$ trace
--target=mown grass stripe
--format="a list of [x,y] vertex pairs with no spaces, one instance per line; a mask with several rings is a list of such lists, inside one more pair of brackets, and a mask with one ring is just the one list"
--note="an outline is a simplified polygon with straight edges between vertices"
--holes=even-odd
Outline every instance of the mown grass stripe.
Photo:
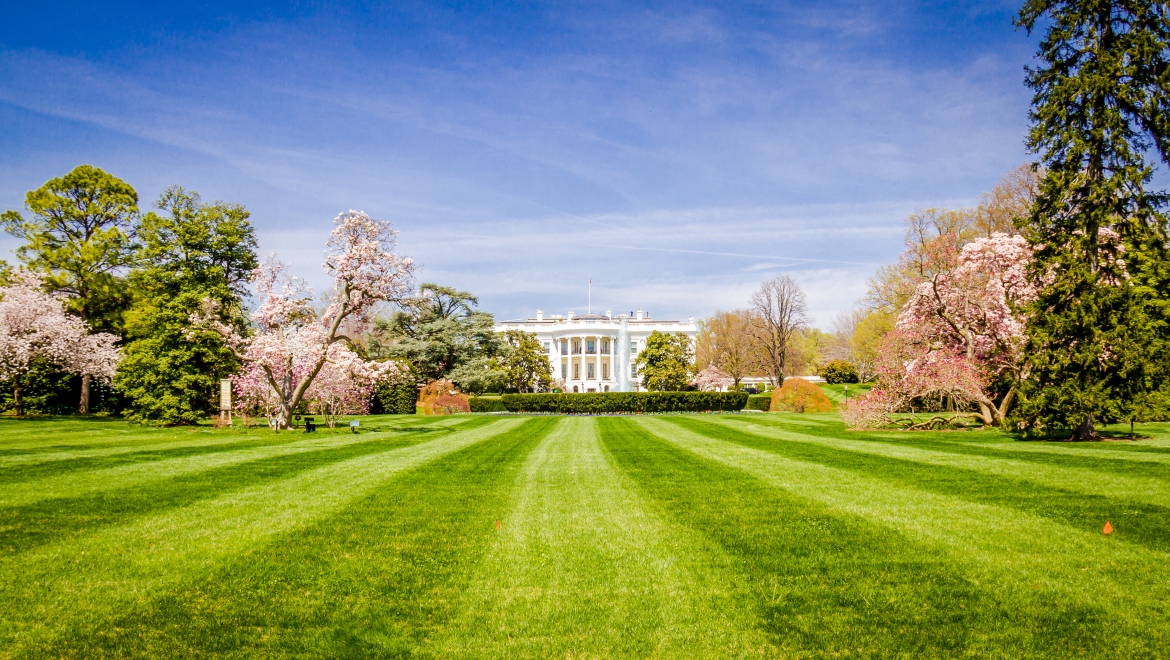
[[[1125,499],[1130,501],[1158,506],[1170,505],[1170,480],[1123,475],[1101,470],[1093,470],[986,456],[978,456],[916,447],[902,444],[898,445],[837,437],[829,438],[760,425],[746,425],[720,417],[714,423],[759,437],[784,441],[814,444],[840,451],[846,451],[930,465],[953,468],[995,476],[1028,481],[1037,484],[1084,494]],[[699,420],[688,419],[685,423],[702,424]]]
[[145,486],[158,481],[190,474],[273,457],[300,454],[373,441],[399,433],[423,433],[427,429],[439,433],[466,428],[473,428],[491,422],[487,419],[453,418],[446,426],[427,427],[413,426],[409,430],[374,433],[311,436],[291,442],[276,440],[273,445],[238,450],[233,452],[199,455],[126,465],[110,468],[72,472],[7,485],[0,493],[0,507],[25,506],[49,499],[73,497],[106,492],[114,489]]
[[44,650],[46,656],[135,656],[140,657],[249,656],[373,657],[429,655],[429,643],[443,632],[478,561],[497,535],[494,523],[508,508],[515,485],[515,475],[528,453],[556,424],[555,418],[529,419],[512,431],[455,451],[383,483],[366,495],[305,528],[277,536],[232,558],[208,574],[199,574],[150,596],[144,604],[87,628],[77,629]]
[[624,472],[637,483],[640,495],[663,509],[663,515],[713,540],[732,556],[744,599],[754,603],[761,624],[782,657],[899,656],[903,657],[1071,655],[1093,646],[1083,624],[1100,616],[1099,607],[1069,604],[1052,598],[1050,592],[1003,592],[985,589],[966,577],[962,565],[894,531],[825,504],[781,490],[756,477],[679,448],[626,418],[601,420],[602,442]]
[[212,569],[217,564],[277,535],[302,528],[362,497],[392,477],[520,425],[520,419],[500,419],[487,426],[448,435],[417,445],[331,464],[276,482],[243,489],[158,515],[140,518],[127,525],[97,530],[92,534],[0,560],[0,601],[3,605],[3,617],[0,621],[0,647],[23,653],[44,646],[51,638],[110,615],[187,576]]
[[767,644],[763,634],[755,628],[753,617],[738,604],[720,569],[726,557],[712,556],[693,537],[649,510],[600,448],[594,418],[560,418],[558,428],[533,451],[521,472],[515,506],[501,521],[501,534],[472,580],[462,603],[462,616],[453,621],[435,651],[442,657],[736,657],[761,653]]
[[931,545],[936,552],[949,553],[967,569],[969,577],[985,588],[1010,590],[1047,589],[1077,605],[1108,604],[1108,626],[1094,626],[1091,632],[1104,638],[1106,629],[1113,644],[1109,654],[1154,656],[1170,646],[1170,613],[1162,605],[1170,596],[1170,580],[1165,567],[1170,555],[1103,536],[1098,532],[1085,532],[1013,509],[970,502],[960,498],[935,494],[817,463],[794,460],[773,453],[700,435],[660,419],[640,418],[636,421],[657,435],[696,454],[748,472],[781,488],[901,532],[916,543]]
[[854,451],[849,446],[837,447],[831,441],[819,442],[746,432],[739,427],[688,421],[681,425],[703,435],[782,455],[790,459],[810,461],[852,471],[906,486],[975,502],[1011,508],[1090,532],[1101,529],[1105,521],[1112,521],[1117,538],[1161,551],[1170,551],[1170,507],[1134,501],[1101,494],[1087,494],[1066,484],[1041,484],[1024,475],[990,474],[972,475],[965,466],[955,467]]

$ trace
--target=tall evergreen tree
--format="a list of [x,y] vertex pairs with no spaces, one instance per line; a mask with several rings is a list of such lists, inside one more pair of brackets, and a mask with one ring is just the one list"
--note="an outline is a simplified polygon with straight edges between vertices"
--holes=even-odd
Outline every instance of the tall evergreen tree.
[[1030,33],[1039,25],[1047,26],[1038,55],[1041,65],[1027,70],[1027,83],[1034,91],[1028,147],[1041,156],[1044,173],[1024,233],[1036,249],[1031,275],[1040,289],[1027,329],[1031,370],[1021,389],[1022,401],[1017,411],[1022,428],[1033,433],[1073,428],[1075,440],[1095,437],[1094,423],[1122,420],[1135,414],[1162,384],[1166,375],[1167,315],[1166,193],[1148,190],[1154,168],[1145,156],[1154,151],[1165,162],[1170,151],[1170,29],[1166,4],[1144,0],[1031,0],[1022,7],[1016,23]]
[[[119,333],[122,315],[128,302],[123,270],[130,265],[134,254],[134,222],[138,214],[138,194],[129,184],[92,165],[80,165],[62,177],[53,179],[26,195],[26,206],[32,217],[26,219],[15,211],[7,211],[0,218],[0,223],[6,232],[27,242],[16,251],[27,268],[42,274],[48,291],[69,295],[69,309],[78,315],[95,331]],[[90,376],[83,376],[79,412],[88,414],[90,405]]]
[[192,313],[213,311],[220,321],[243,331],[246,320],[241,306],[250,273],[257,266],[255,234],[243,206],[219,202],[204,205],[198,194],[176,186],[167,189],[155,204],[162,213],[151,212],[141,219],[139,265],[130,275],[135,301],[127,314],[124,359],[115,378],[115,387],[129,398],[129,417],[140,422],[169,425],[195,422],[208,406],[208,398],[220,379],[237,370],[240,364],[219,333],[190,324]]

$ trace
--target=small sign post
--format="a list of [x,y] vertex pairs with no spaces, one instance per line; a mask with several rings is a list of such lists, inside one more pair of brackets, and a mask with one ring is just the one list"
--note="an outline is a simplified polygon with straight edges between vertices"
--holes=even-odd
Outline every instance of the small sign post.
[[230,425],[232,422],[231,405],[231,380],[226,378],[220,380],[220,420],[221,424]]
[[356,420],[350,420],[349,424],[352,433],[357,433],[360,426],[360,421]]

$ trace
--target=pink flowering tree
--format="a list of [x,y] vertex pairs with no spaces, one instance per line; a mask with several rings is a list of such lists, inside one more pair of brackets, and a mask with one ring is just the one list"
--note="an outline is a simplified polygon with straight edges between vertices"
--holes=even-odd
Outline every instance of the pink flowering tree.
[[[396,233],[387,222],[371,219],[365,212],[351,211],[338,215],[327,245],[324,268],[335,282],[325,310],[318,315],[311,304],[313,295],[305,281],[287,274],[285,265],[271,257],[254,271],[252,281],[261,301],[252,318],[256,327],[255,335],[245,340],[223,326],[217,326],[245,363],[241,374],[233,381],[242,403],[275,415],[281,428],[289,427],[293,411],[305,399],[314,382],[327,367],[326,379],[334,384],[347,373],[365,384],[373,373],[382,374],[391,367],[356,366],[360,360],[345,344],[352,343],[350,334],[362,331],[369,322],[370,311],[379,303],[401,301],[411,292],[414,265],[412,260],[395,255]],[[325,383],[315,390],[320,396],[331,390]],[[329,395],[332,401],[348,400],[348,395]],[[214,325],[205,315],[196,321]]]
[[713,366],[708,366],[699,372],[689,384],[701,391],[722,391],[734,384],[734,379],[730,376]]
[[58,369],[108,382],[113,375],[121,358],[120,351],[116,346],[117,337],[107,333],[90,334],[84,321],[66,312],[63,298],[43,293],[41,277],[30,273],[19,273],[8,286],[0,288],[0,379],[12,381],[15,413],[23,416],[22,383],[36,359],[44,359]]
[[322,415],[330,428],[334,427],[339,416],[349,414],[367,414],[374,389],[379,381],[395,378],[399,373],[398,367],[392,362],[376,362],[364,360],[343,343],[334,343],[329,349],[327,360],[306,392],[306,396],[315,412]]
[[1026,277],[1032,251],[1025,238],[998,233],[957,248],[953,241],[939,241],[928,249],[933,271],[920,282],[898,316],[895,329],[885,338],[880,352],[877,388],[843,406],[843,418],[852,426],[871,427],[906,407],[915,399],[948,398],[958,410],[978,408],[971,416],[986,425],[1002,424],[1016,396],[1016,385],[1026,374],[1024,306],[1035,298],[1036,290]]

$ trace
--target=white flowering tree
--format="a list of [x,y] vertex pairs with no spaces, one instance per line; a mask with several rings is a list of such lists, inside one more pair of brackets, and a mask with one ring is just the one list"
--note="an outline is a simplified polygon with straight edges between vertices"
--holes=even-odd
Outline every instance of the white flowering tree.
[[[262,301],[252,316],[257,332],[252,338],[243,339],[226,326],[218,326],[245,364],[242,372],[233,382],[242,399],[275,412],[280,428],[288,428],[294,410],[305,398],[324,369],[326,382],[316,389],[318,396],[333,401],[330,410],[339,410],[353,395],[352,387],[371,385],[378,379],[391,376],[396,366],[362,361],[347,345],[352,340],[344,331],[358,333],[368,324],[371,310],[377,303],[401,301],[410,293],[414,269],[413,260],[395,255],[396,233],[388,222],[372,219],[365,212],[351,211],[338,215],[327,245],[324,268],[335,282],[326,310],[319,314],[311,307],[312,291],[303,280],[286,274],[286,265],[271,257],[253,272],[252,282]],[[339,384],[346,376],[355,380],[348,385]],[[196,322],[215,324],[200,316]]]
[[19,272],[8,286],[0,287],[0,379],[12,381],[14,409],[17,415],[23,415],[22,384],[35,360],[43,359],[58,369],[108,382],[113,375],[120,360],[120,351],[116,346],[117,337],[107,333],[90,334],[85,321],[66,312],[63,297],[44,294],[40,276]]

